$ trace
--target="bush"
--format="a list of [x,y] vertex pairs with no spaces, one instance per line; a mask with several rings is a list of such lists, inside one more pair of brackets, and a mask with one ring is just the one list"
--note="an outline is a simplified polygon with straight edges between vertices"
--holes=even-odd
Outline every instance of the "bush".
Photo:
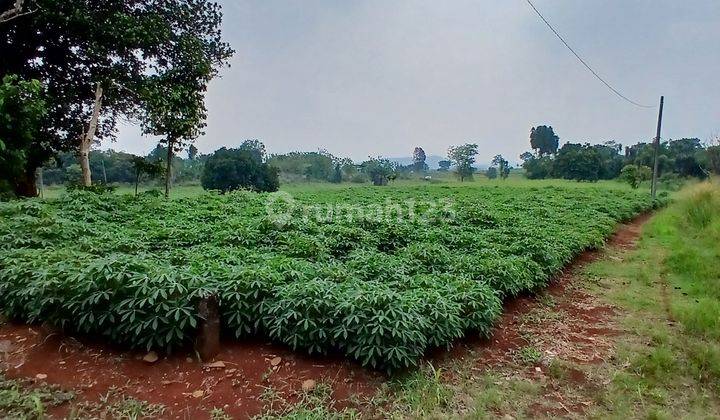
[[694,190],[693,195],[684,202],[684,212],[686,220],[694,227],[698,229],[703,229],[710,225],[717,216],[717,210],[720,206],[720,196],[716,190],[710,186],[700,186]]
[[277,191],[279,187],[279,181],[278,170],[261,161],[252,151],[244,149],[233,149],[221,148],[208,158],[203,171],[201,182],[203,188],[207,190],[218,190],[224,193],[235,190],[244,189],[260,192],[268,192]]
[[633,189],[637,189],[642,182],[646,181],[651,179],[652,175],[652,169],[646,166],[637,165],[631,164],[633,165],[627,165],[621,169],[619,179],[629,184]]

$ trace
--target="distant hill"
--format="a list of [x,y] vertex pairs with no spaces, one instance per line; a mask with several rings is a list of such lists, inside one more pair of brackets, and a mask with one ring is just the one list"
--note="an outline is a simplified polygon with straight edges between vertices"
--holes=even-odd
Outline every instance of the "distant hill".
[[[439,168],[438,162],[443,160],[447,160],[447,158],[442,156],[434,155],[426,156],[426,163],[431,170],[435,170]],[[398,157],[394,158],[387,158],[391,161],[405,166],[413,163],[412,157]],[[485,170],[490,166],[484,163],[476,163],[475,167],[479,170]]]

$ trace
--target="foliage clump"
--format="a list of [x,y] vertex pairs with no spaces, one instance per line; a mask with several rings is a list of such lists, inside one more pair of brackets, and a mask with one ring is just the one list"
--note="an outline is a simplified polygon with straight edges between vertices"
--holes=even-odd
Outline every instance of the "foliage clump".
[[627,165],[623,167],[620,173],[619,179],[629,184],[633,189],[637,189],[640,185],[643,182],[651,179],[652,175],[652,169],[646,166],[636,165]]
[[274,192],[279,188],[279,181],[278,170],[264,162],[250,150],[244,149],[229,149],[222,147],[207,159],[201,179],[203,189],[225,192],[241,189],[246,189],[261,192]]

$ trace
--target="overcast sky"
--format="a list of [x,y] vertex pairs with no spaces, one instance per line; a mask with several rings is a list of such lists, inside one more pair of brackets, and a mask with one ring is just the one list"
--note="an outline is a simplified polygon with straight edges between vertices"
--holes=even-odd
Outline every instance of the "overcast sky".
[[[417,145],[429,154],[445,155],[449,145],[473,142],[480,144],[480,163],[499,153],[515,162],[528,145],[531,125],[552,124],[563,143],[615,140],[628,144],[653,138],[658,109],[641,109],[619,99],[596,79],[564,48],[524,0],[272,0],[238,1],[224,0],[224,36],[236,51],[231,64],[211,86],[207,99],[209,111],[207,134],[195,143],[204,154],[223,146],[236,146],[245,139],[260,138],[271,153],[325,149],[336,155],[360,160],[370,156],[409,156]],[[666,99],[663,138],[698,137],[705,139],[720,130],[720,0],[535,0],[536,6],[582,56],[609,82],[634,101],[655,105],[662,93]],[[155,147],[154,139],[141,137],[136,127],[123,126],[116,143],[103,146],[142,154]]]

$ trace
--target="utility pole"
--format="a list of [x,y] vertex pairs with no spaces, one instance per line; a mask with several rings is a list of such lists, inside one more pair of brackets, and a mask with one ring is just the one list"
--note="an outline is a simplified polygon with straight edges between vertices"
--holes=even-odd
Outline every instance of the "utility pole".
[[658,158],[660,142],[661,135],[662,119],[663,110],[664,102],[664,96],[660,96],[660,101],[659,114],[658,118],[656,136],[654,142],[654,160],[652,180],[651,189],[651,195],[654,200],[656,197],[657,189],[658,167]]

